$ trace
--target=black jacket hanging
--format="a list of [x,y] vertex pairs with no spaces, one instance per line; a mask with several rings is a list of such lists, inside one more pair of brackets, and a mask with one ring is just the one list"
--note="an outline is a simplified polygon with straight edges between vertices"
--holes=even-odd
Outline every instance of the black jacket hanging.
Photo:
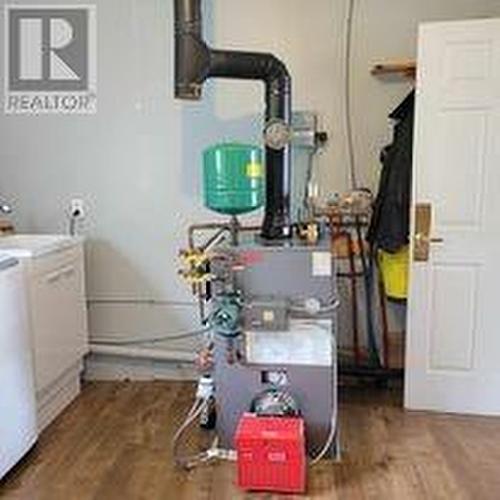
[[413,92],[388,116],[395,121],[393,143],[382,150],[381,159],[383,166],[380,180],[378,194],[374,206],[373,214],[367,238],[372,245],[388,252],[395,252],[409,243],[409,233],[412,167],[415,93]]

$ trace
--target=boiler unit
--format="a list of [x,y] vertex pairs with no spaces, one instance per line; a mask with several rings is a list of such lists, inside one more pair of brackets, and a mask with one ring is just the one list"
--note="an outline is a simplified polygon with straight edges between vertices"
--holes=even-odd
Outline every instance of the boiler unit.
[[[294,137],[291,106],[291,78],[284,63],[272,54],[210,49],[202,37],[201,0],[175,0],[176,54],[175,95],[182,99],[201,99],[203,83],[209,78],[233,78],[262,80],[265,88],[264,156],[258,146],[236,143],[219,144],[206,149],[203,159],[204,193],[205,206],[230,220],[196,224],[189,228],[189,247],[180,253],[184,266],[180,273],[191,286],[199,301],[201,320],[206,330],[206,357],[212,360],[199,384],[195,402],[174,438],[174,456],[178,464],[188,467],[212,458],[238,458],[239,485],[245,489],[298,492],[305,488],[305,455],[314,463],[323,458],[338,456],[337,401],[337,331],[336,314],[338,299],[335,268],[327,226],[308,204],[306,192],[300,212],[306,216],[298,220],[291,212],[292,175],[291,162]],[[209,449],[193,456],[180,456],[179,441],[188,428],[201,417],[206,422],[215,420],[217,439]],[[242,225],[237,217],[262,207],[265,211],[261,226]],[[298,135],[300,144],[326,140],[325,134],[309,133],[305,124],[316,120],[302,121]],[[206,412],[214,413],[214,419],[207,419]]]

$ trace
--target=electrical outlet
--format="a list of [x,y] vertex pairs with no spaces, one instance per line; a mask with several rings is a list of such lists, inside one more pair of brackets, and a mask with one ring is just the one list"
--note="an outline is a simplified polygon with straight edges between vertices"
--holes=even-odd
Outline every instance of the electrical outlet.
[[79,198],[75,198],[71,200],[70,205],[70,213],[71,217],[77,219],[81,219],[85,217],[85,208],[84,201]]

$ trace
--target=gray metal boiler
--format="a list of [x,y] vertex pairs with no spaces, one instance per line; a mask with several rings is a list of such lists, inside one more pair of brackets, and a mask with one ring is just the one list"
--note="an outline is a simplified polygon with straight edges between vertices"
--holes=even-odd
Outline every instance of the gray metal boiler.
[[[226,320],[231,318],[241,326],[240,335],[215,335],[214,373],[217,408],[217,433],[222,447],[234,448],[233,440],[238,422],[243,413],[252,410],[252,401],[267,390],[276,391],[282,399],[292,398],[305,422],[309,456],[316,456],[324,446],[334,426],[334,437],[326,455],[334,456],[338,452],[336,423],[337,417],[337,378],[336,311],[338,303],[334,261],[327,241],[311,247],[296,239],[285,242],[264,244],[251,242],[232,247],[216,249],[217,258],[212,261],[214,310]],[[239,301],[240,314],[230,313],[232,299]]]

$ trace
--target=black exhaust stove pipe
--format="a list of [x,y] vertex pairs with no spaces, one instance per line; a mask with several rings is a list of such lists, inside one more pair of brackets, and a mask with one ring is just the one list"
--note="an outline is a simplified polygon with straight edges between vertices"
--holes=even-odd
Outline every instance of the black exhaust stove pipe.
[[[278,123],[289,128],[291,124],[291,78],[284,63],[272,54],[235,51],[213,50],[204,42],[202,31],[201,0],[175,0],[175,95],[178,99],[201,100],[203,83],[210,78],[226,78],[260,80],[265,83],[266,124]],[[262,228],[262,237],[271,240],[289,238],[291,234],[290,211],[291,157],[291,147],[288,140],[283,146],[266,146],[266,198],[265,215]]]

